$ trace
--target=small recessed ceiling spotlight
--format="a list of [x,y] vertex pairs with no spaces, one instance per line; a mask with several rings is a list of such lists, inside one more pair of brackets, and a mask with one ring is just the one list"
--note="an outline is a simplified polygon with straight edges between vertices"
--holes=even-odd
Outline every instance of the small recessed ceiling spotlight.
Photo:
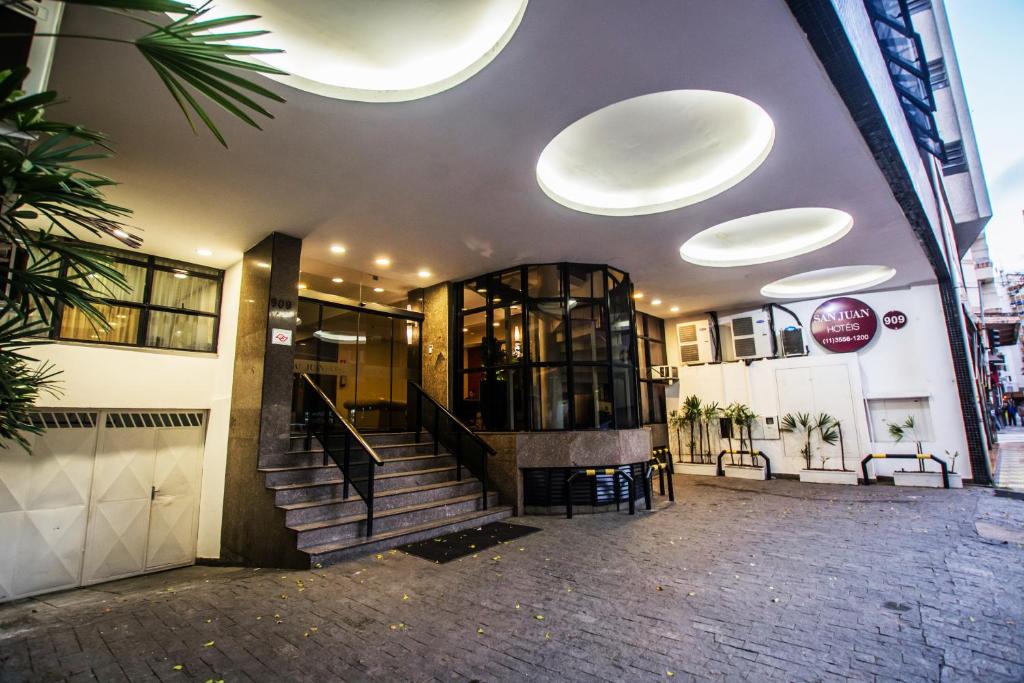
[[304,283],[299,283],[298,285],[298,289],[300,290],[304,290],[307,289],[307,285]]
[[201,256],[208,257],[214,255],[211,249],[204,247],[200,247],[196,249],[196,253]]
[[643,292],[637,292],[632,296],[636,299],[641,299],[645,296]]
[[182,271],[175,271],[173,275],[174,278],[179,279],[186,279],[188,276],[188,274]]
[[375,287],[373,290],[374,292],[378,293],[382,293],[386,290],[384,288],[380,287]]
[[377,257],[374,262],[377,266],[382,267],[389,267],[392,263],[390,258],[386,257]]
[[493,325],[491,326],[496,327],[500,327],[501,323],[499,322],[495,322],[491,324]]
[[662,300],[660,298],[656,298],[651,300],[651,304],[655,306],[661,305],[662,304]]
[[464,327],[462,329],[463,334],[464,333],[468,332],[468,328]]
[[330,252],[334,254],[345,254],[348,250],[342,245],[338,244],[334,244],[330,246]]
[[334,277],[336,278],[332,278],[332,282],[338,284],[344,283],[344,279],[340,277]]
[[418,277],[423,278],[427,278],[431,277],[432,273],[428,270],[426,269],[422,269],[417,272]]
[[680,309],[678,306],[673,306],[668,310],[673,313],[678,313]]

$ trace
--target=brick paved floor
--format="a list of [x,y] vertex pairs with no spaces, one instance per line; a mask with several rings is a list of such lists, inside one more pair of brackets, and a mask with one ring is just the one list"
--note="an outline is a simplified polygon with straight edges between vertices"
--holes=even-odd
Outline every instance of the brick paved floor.
[[622,514],[522,519],[544,531],[448,565],[437,565],[396,552],[313,571],[196,567],[0,606],[0,679],[7,681],[91,680],[120,681],[534,680],[779,680],[1024,681],[1024,502],[977,489],[954,491],[808,485],[792,481],[753,482],[680,478],[678,503],[632,518]]

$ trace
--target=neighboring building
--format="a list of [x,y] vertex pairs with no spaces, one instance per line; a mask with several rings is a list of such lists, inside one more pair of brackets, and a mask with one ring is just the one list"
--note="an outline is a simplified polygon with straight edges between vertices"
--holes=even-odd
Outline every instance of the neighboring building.
[[[991,212],[942,3],[899,0],[731,0],[707,4],[651,0],[643,13],[621,2],[494,0],[486,19],[466,9],[439,23],[387,14],[388,27],[424,39],[392,40],[371,8],[364,24],[338,26],[361,37],[353,50],[323,25],[343,20],[327,8],[315,18],[265,2],[264,23],[302,57],[281,64],[294,75],[267,84],[288,97],[262,133],[225,123],[231,151],[191,135],[153,74],[112,46],[66,40],[55,49],[51,82],[70,102],[60,116],[110,132],[120,152],[103,170],[123,183],[114,195],[146,229],[143,253],[117,252],[118,263],[139,287],[109,302],[117,326],[101,335],[64,310],[52,320],[52,344],[33,351],[64,370],[65,394],[43,401],[38,420],[53,427],[36,441],[36,456],[13,455],[0,466],[4,487],[0,543],[17,550],[0,569],[0,600],[209,559],[274,566],[308,566],[472,526],[527,510],[563,511],[567,498],[595,508],[641,496],[652,448],[669,443],[678,457],[685,450],[665,423],[684,395],[748,404],[761,418],[752,437],[778,474],[795,475],[803,468],[800,442],[776,429],[786,412],[827,412],[842,420],[845,450],[818,454],[850,469],[869,453],[908,454],[915,440],[936,457],[957,454],[957,473],[976,484],[991,484],[979,369],[989,363],[978,340],[985,311],[969,312],[971,292],[984,297],[983,267],[962,275],[960,265]],[[72,6],[63,19],[67,32],[115,30],[117,19]],[[887,425],[911,415],[918,423],[916,438],[894,444]],[[841,311],[814,316],[835,295],[852,295]],[[132,98],[112,98],[100,83],[131,87]],[[890,477],[900,463],[877,459],[874,474]]]

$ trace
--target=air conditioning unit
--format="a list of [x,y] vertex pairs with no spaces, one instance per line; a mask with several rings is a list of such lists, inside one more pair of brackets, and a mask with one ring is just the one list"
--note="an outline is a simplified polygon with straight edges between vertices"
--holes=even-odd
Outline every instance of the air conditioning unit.
[[786,357],[807,355],[807,346],[804,341],[803,328],[795,326],[788,326],[779,331],[779,348],[781,355]]
[[699,320],[690,322],[680,323],[676,325],[680,361],[680,365],[684,365],[710,362],[714,361],[714,352],[708,320]]
[[730,322],[732,337],[732,350],[736,360],[771,357],[772,349],[771,330],[766,316],[759,313],[733,317]]
[[50,0],[16,0],[12,2],[0,3],[0,24],[15,33],[26,35],[8,38],[4,47],[4,58],[8,65],[25,64],[31,71],[20,88],[30,94],[40,92],[46,89],[55,47],[56,39],[51,37],[35,37],[35,34],[52,34],[58,31],[64,3]]

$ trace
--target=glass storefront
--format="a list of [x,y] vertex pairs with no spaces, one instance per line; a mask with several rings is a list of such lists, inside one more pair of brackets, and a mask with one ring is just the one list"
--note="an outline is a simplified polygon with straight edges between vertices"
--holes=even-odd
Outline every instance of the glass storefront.
[[393,313],[300,298],[295,339],[295,382],[292,423],[305,423],[305,384],[297,380],[300,373],[308,373],[324,392],[361,432],[401,431],[406,429],[407,381],[420,381],[420,323],[422,316],[416,313],[399,311]]
[[456,286],[455,401],[457,414],[470,428],[491,431],[527,431],[630,428],[639,426],[638,381],[632,288],[628,275],[609,266],[563,263],[520,266],[474,278]]

